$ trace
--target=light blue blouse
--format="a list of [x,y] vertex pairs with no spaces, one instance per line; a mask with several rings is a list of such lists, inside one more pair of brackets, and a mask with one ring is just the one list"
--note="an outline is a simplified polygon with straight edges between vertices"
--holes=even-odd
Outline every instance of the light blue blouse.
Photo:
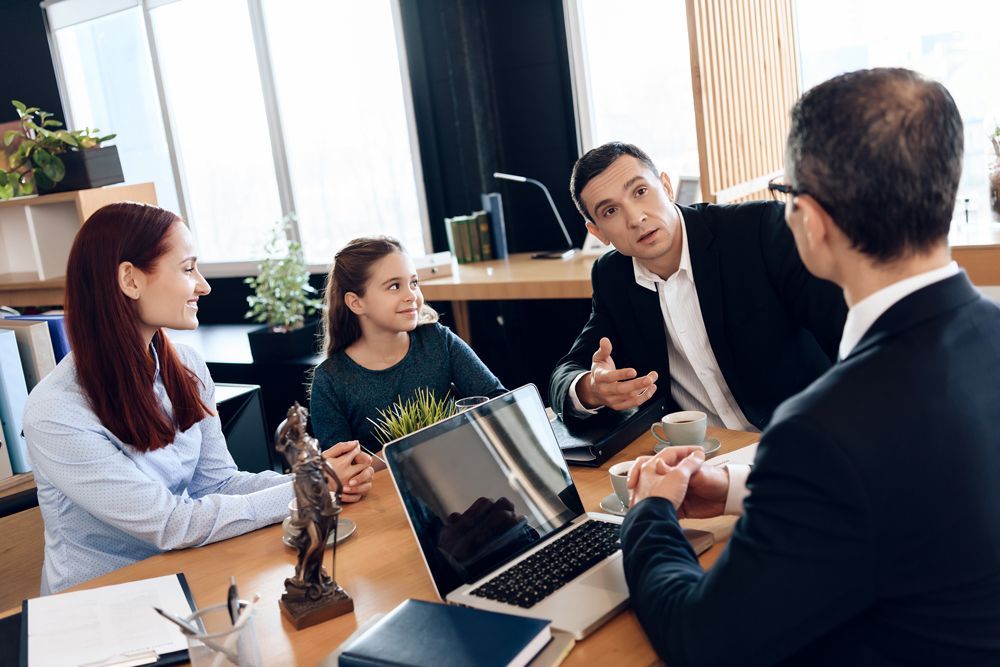
[[[209,416],[177,435],[172,445],[144,454],[123,442],[100,423],[77,379],[75,362],[71,353],[30,393],[25,412],[24,431],[33,465],[41,513],[44,521],[45,552],[40,593],[51,594],[164,551],[199,546],[235,536],[281,521],[294,494],[289,477],[269,471],[255,473],[239,472],[226,446],[218,416]],[[202,380],[201,396],[207,405],[215,407],[214,384],[204,362],[192,349],[176,345],[181,361]],[[173,410],[161,379],[157,362],[153,388],[167,414]]]

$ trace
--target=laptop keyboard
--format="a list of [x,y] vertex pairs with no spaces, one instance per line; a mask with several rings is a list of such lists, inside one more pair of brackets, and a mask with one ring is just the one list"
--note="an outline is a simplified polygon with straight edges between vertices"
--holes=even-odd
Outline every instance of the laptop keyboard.
[[525,608],[531,607],[582,573],[621,548],[619,537],[620,525],[601,521],[589,520],[499,575],[471,591],[472,595]]

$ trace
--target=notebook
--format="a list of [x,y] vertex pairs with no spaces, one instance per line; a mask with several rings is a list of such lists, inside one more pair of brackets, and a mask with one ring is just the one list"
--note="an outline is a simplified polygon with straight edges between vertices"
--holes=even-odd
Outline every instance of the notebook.
[[438,595],[447,602],[483,609],[552,620],[553,627],[582,639],[627,605],[628,596],[618,535],[622,518],[606,514],[586,513],[535,386],[527,385],[385,445],[384,456]]
[[363,633],[347,642],[340,650],[339,667],[367,667],[375,665],[405,665],[415,667],[524,667],[548,644],[551,637],[548,621],[412,599],[405,601]]
[[196,609],[184,574],[170,575],[85,590],[45,596],[24,601],[22,607],[20,661],[21,667],[57,665],[120,664],[129,656],[152,650],[156,656],[143,662],[127,661],[131,665],[145,664],[170,665],[188,662],[187,641],[179,629],[154,611],[154,605],[184,618]]

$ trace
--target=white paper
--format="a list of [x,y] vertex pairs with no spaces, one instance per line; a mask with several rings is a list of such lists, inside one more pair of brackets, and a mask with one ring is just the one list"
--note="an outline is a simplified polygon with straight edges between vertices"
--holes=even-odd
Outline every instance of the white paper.
[[87,590],[42,597],[28,600],[28,666],[77,665],[106,660],[114,656],[152,649],[161,654],[187,649],[187,641],[179,629],[154,611],[155,606],[185,618],[192,612],[177,575],[159,577]]
[[739,464],[750,465],[753,463],[759,443],[756,442],[728,453],[714,457],[707,462],[706,465],[719,466],[729,464]]

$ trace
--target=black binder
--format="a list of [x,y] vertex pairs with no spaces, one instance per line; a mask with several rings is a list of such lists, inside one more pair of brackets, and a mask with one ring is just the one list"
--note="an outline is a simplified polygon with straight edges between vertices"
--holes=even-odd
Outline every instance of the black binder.
[[578,420],[569,426],[559,418],[550,422],[565,459],[569,464],[588,467],[598,467],[648,430],[652,424],[660,420],[674,406],[668,395],[652,399],[640,407],[618,412],[605,408],[596,415],[584,420]]

